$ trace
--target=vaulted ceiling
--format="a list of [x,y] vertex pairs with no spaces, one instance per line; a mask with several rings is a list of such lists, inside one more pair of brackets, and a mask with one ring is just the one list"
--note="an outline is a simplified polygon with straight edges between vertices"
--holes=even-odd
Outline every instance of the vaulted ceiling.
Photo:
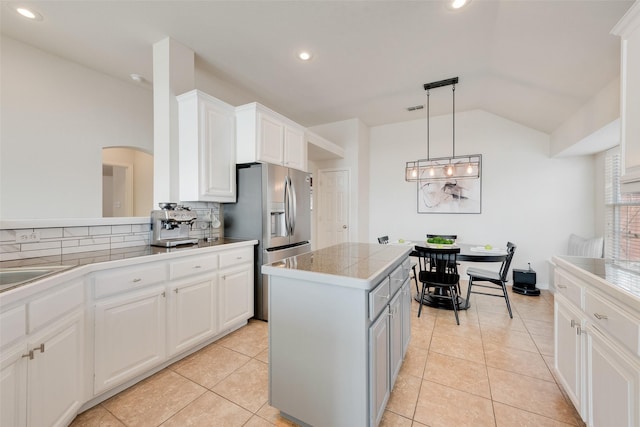
[[[456,112],[479,108],[550,134],[595,94],[619,75],[620,40],[609,32],[633,2],[626,0],[474,0],[462,10],[452,11],[445,1],[184,1],[24,1],[44,17],[40,22],[29,22],[14,12],[15,3],[1,2],[1,34],[127,81],[132,72],[152,81],[152,45],[169,36],[196,52],[196,66],[235,89],[226,94],[226,101],[236,105],[257,100],[306,126],[310,126],[357,117],[370,126],[422,118],[425,110],[409,112],[405,108],[425,103],[424,83],[459,76],[460,82],[456,88]],[[431,92],[431,115],[451,112],[451,91],[443,88]],[[295,56],[302,48],[312,52],[313,58],[305,63]]]

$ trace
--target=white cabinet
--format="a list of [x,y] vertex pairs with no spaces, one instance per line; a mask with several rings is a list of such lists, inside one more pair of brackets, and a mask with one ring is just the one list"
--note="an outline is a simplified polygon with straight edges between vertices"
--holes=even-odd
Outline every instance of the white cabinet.
[[235,325],[240,321],[253,317],[254,313],[253,252],[253,247],[249,247],[222,253],[220,259],[220,265],[221,269],[219,275],[220,286],[219,301],[220,325],[221,330],[227,329]]
[[0,426],[66,426],[76,415],[84,399],[83,387],[84,361],[83,345],[84,323],[83,310],[78,310],[53,323],[32,335],[24,342],[2,351],[0,378],[1,387],[0,392],[1,400]]
[[591,427],[637,427],[640,423],[640,364],[628,355],[626,351],[620,348],[616,344],[595,328],[590,328],[587,341],[587,356],[588,399],[589,415],[587,425]]
[[608,282],[589,273],[561,257],[554,257],[556,264],[555,274],[556,292],[554,305],[555,333],[555,366],[558,379],[587,425],[591,427],[638,427],[640,423],[640,316],[632,296]]
[[243,163],[262,162],[276,164],[304,171],[308,169],[307,144],[305,137],[305,129],[287,118],[257,103],[250,103],[236,108],[237,136],[236,140],[237,148],[237,163]]
[[385,307],[383,314],[372,324],[369,331],[370,359],[370,399],[371,411],[370,418],[372,421],[372,425],[379,425],[383,415],[391,391],[389,370],[390,363],[389,359],[390,347],[388,307]]
[[621,36],[621,144],[625,170],[624,174],[621,178],[623,191],[640,191],[640,99],[638,95],[640,91],[640,2],[635,2],[612,31],[612,33]]
[[83,386],[84,368],[83,338],[84,330],[84,322],[83,309],[77,312],[29,338],[28,348],[30,356],[24,359],[29,359],[27,370],[27,426],[66,426],[76,415],[84,400]]
[[217,274],[210,275],[175,284],[171,284],[168,301],[168,352],[171,356],[187,350],[213,336],[218,332],[217,309]]
[[27,344],[23,342],[10,348],[3,349],[0,355],[0,426],[26,426],[27,388],[27,376],[26,371],[28,361],[24,358],[28,356]]
[[179,196],[181,201],[236,202],[236,181],[235,108],[198,90],[193,90],[177,97],[179,108]]
[[559,375],[559,380],[576,408],[583,418],[586,419],[584,372],[585,368],[585,336],[584,332],[585,320],[584,314],[577,310],[561,295],[556,295],[554,303],[555,353],[555,367]]
[[136,291],[97,302],[94,309],[95,321],[95,345],[94,366],[95,372],[94,393],[98,394],[141,374],[165,360],[166,324],[166,293],[164,285]]

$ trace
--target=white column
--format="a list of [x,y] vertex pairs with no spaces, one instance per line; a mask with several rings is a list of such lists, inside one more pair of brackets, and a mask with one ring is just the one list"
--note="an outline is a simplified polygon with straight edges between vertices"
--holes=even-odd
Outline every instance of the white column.
[[154,114],[154,209],[159,202],[179,202],[178,113],[178,105],[175,97],[194,88],[194,52],[190,49],[170,38],[166,38],[153,45],[153,80]]

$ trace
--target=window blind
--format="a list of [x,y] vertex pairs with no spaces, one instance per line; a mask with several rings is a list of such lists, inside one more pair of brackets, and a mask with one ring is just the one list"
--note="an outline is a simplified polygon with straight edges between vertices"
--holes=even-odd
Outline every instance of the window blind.
[[605,157],[605,218],[606,222],[605,233],[605,257],[620,260],[640,261],[640,194],[634,193],[620,193],[620,176],[622,172],[622,160],[619,152],[615,150],[608,153]]

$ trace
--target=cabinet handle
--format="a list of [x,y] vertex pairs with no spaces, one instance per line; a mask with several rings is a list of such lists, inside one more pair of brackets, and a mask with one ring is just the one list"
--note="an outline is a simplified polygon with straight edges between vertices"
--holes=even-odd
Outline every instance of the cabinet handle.
[[558,284],[557,287],[561,289],[566,289],[567,287],[566,285]]
[[134,278],[133,281],[133,283],[136,283],[141,281],[143,279],[139,278]]
[[178,292],[178,288],[175,288],[174,291],[177,295]]
[[237,260],[241,260],[244,258],[241,256],[236,257]]
[[599,320],[607,320],[608,318],[609,317],[605,314],[594,313],[594,316]]
[[26,354],[24,354],[21,356],[22,358],[29,357],[30,360],[32,360],[34,359],[34,355],[33,350],[31,350]]
[[199,265],[194,266],[195,269],[199,269],[202,267]]
[[45,344],[43,343],[41,343],[41,345],[32,349],[32,353],[34,351],[40,351],[42,353],[46,352],[45,351]]
[[161,295],[163,298],[166,298],[166,293],[164,290]]
[[582,330],[581,326],[578,325],[576,331],[576,335],[578,335],[582,334]]
[[574,321],[572,318],[571,323],[571,328],[574,328],[576,325],[575,319]]

